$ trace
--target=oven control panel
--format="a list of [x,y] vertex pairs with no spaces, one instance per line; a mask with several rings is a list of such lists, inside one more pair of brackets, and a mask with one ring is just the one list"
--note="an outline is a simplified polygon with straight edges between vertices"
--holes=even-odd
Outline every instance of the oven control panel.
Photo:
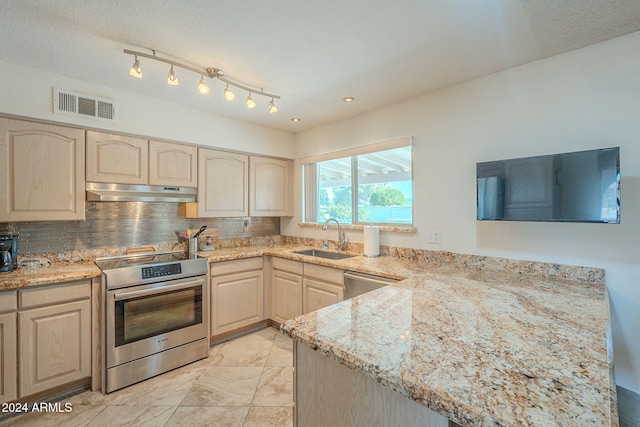
[[141,268],[142,274],[142,279],[147,279],[168,276],[176,274],[181,274],[182,272],[181,263],[175,263],[173,264],[155,265]]

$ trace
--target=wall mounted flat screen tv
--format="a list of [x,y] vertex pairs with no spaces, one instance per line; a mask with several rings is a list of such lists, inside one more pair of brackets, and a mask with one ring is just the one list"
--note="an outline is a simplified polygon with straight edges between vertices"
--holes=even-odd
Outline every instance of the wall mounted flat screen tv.
[[477,220],[483,220],[570,222],[620,223],[620,170],[619,147],[477,163]]

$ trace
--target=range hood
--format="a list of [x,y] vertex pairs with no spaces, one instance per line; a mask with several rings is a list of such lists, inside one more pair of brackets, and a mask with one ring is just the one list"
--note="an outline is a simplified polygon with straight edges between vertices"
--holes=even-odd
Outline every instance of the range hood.
[[195,202],[196,198],[197,188],[162,186],[137,185],[121,184],[93,183],[87,182],[86,185],[86,201],[114,201],[137,202]]

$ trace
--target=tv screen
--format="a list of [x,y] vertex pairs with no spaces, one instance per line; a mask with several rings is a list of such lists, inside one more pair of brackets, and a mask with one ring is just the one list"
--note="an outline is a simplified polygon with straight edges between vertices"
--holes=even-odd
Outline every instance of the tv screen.
[[577,222],[620,223],[620,174],[619,147],[593,150],[477,163],[477,220]]

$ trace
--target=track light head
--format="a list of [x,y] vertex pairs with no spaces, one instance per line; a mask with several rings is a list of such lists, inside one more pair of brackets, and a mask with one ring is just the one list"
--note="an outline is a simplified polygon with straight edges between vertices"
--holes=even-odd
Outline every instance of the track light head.
[[135,61],[133,65],[130,70],[129,74],[134,77],[138,78],[142,78],[142,73],[140,63],[136,55],[135,57]]
[[179,85],[179,82],[174,70],[173,64],[172,63],[168,77],[167,82],[170,85]]
[[253,109],[256,107],[256,103],[255,102],[251,97],[251,93],[249,93],[249,96],[247,96],[246,104],[249,109]]
[[203,78],[205,77],[201,76],[201,79],[198,84],[198,89],[201,94],[205,95],[209,93],[209,89],[208,85],[204,82]]
[[270,102],[269,100],[269,105],[268,110],[271,114],[275,113],[279,110],[278,109],[273,100],[273,97]]
[[228,88],[228,83],[227,86],[224,90],[224,96],[226,100],[230,102],[234,100],[235,99],[235,95],[233,91],[232,90]]

